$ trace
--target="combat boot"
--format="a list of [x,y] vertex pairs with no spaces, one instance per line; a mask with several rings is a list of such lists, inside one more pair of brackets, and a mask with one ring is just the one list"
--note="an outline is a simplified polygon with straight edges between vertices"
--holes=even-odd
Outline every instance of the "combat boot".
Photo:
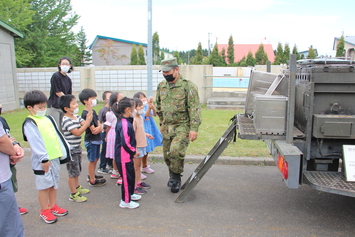
[[173,172],[169,169],[169,179],[167,185],[170,189],[171,188],[174,182],[173,176]]
[[179,192],[181,184],[181,175],[179,174],[173,173],[172,177],[173,179],[173,183],[171,187],[171,191],[172,193],[176,193]]
[[168,181],[167,186],[170,188],[173,186],[174,180],[172,175],[171,175]]

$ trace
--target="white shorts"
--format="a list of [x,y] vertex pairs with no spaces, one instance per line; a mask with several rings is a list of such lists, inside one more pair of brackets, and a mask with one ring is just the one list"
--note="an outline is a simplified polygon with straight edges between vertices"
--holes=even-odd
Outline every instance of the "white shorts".
[[49,171],[43,175],[35,175],[36,189],[37,190],[44,190],[53,187],[54,189],[58,189],[59,180],[60,170],[60,163],[59,159],[53,159],[55,160],[50,160],[51,166],[49,167]]

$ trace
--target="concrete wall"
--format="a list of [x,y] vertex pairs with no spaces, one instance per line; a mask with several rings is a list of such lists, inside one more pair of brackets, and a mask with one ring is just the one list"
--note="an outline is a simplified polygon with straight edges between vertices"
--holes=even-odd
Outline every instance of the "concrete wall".
[[[136,92],[141,91],[147,95],[147,66],[142,66],[129,65],[125,66],[102,66],[80,67],[75,67],[73,72],[67,75],[73,80],[73,93],[78,99],[78,95],[83,88],[92,88],[97,92],[99,101],[102,101],[102,93],[107,90],[114,91],[121,91],[125,96],[132,97]],[[50,81],[52,74],[58,69],[54,68],[21,68],[17,70],[19,97],[22,98],[27,91],[38,89],[49,95],[50,87]],[[212,75],[212,71],[213,67],[209,65],[187,65],[189,66],[182,65],[180,68],[180,72],[183,77],[188,79],[195,83],[198,87],[201,103],[206,103],[208,96],[210,96],[212,92],[212,88],[205,88],[212,86],[212,78],[203,76],[208,75]],[[159,73],[160,66],[155,65],[152,72],[153,76],[152,81],[153,98],[155,98],[157,86],[164,79],[160,71]]]
[[14,39],[12,35],[8,31],[1,27],[0,28],[0,84],[1,82],[0,91],[0,103],[3,107],[3,111],[13,110],[19,108],[17,88],[16,71],[15,51],[14,46]]

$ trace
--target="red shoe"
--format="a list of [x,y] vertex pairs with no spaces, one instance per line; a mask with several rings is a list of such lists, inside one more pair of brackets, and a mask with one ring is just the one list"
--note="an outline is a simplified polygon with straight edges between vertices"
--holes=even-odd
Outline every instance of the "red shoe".
[[23,215],[28,213],[28,209],[20,207],[18,207],[19,209],[20,214]]
[[54,223],[58,220],[57,219],[52,213],[50,209],[45,209],[47,210],[41,210],[40,215],[40,219],[41,217],[44,221],[44,222],[49,224]]
[[58,207],[56,203],[50,210],[51,211],[53,215],[58,216],[64,216],[68,214],[68,211],[65,209]]

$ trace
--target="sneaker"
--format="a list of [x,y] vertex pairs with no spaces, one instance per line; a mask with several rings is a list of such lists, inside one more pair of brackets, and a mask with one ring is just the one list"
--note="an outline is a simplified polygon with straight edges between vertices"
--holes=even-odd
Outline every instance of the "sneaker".
[[116,179],[120,178],[120,175],[118,174],[111,174],[110,177],[112,179]]
[[125,203],[122,199],[119,205],[121,208],[125,208],[132,209],[138,208],[140,204],[136,202],[132,201],[128,202],[130,203]]
[[122,177],[119,177],[116,183],[116,186],[122,185]]
[[141,169],[141,172],[150,174],[154,173],[154,170],[150,168],[150,165],[149,165],[146,167]]
[[143,174],[141,172],[141,180],[145,180],[147,177]]
[[53,215],[58,216],[64,216],[68,214],[68,211],[65,209],[58,207],[56,203],[50,210],[51,211]]
[[41,217],[44,221],[44,222],[49,224],[54,223],[58,220],[57,219],[52,213],[50,209],[45,209],[47,210],[41,210],[40,213],[40,219]]
[[142,188],[137,186],[135,189],[134,194],[143,195],[147,193],[147,191],[146,190]]
[[19,209],[20,215],[23,215],[28,213],[28,209],[20,207],[18,207]]
[[74,195],[72,194],[70,194],[69,200],[72,201],[80,203],[82,202],[86,202],[87,200],[87,198],[83,196],[81,196],[80,192],[75,193]]
[[96,179],[94,183],[91,183],[89,180],[89,185],[92,186],[102,186],[106,184],[106,180],[104,179]]
[[110,170],[111,172],[113,170],[113,166],[107,165],[106,164],[106,169]]
[[110,174],[111,172],[111,171],[105,168],[99,168],[97,171],[98,173],[103,174]]
[[140,200],[142,196],[137,194],[132,194],[131,196],[131,200],[136,201]]
[[76,187],[76,191],[80,193],[81,194],[87,194],[91,191],[88,189],[83,188],[81,185],[77,188]]
[[142,182],[138,184],[137,183],[137,187],[140,187],[144,189],[147,189],[151,188],[151,185],[148,184],[144,182]]
[[[99,175],[95,175],[95,179],[103,179],[103,176]],[[88,174],[87,176],[87,182],[91,181],[90,180],[90,176]]]

